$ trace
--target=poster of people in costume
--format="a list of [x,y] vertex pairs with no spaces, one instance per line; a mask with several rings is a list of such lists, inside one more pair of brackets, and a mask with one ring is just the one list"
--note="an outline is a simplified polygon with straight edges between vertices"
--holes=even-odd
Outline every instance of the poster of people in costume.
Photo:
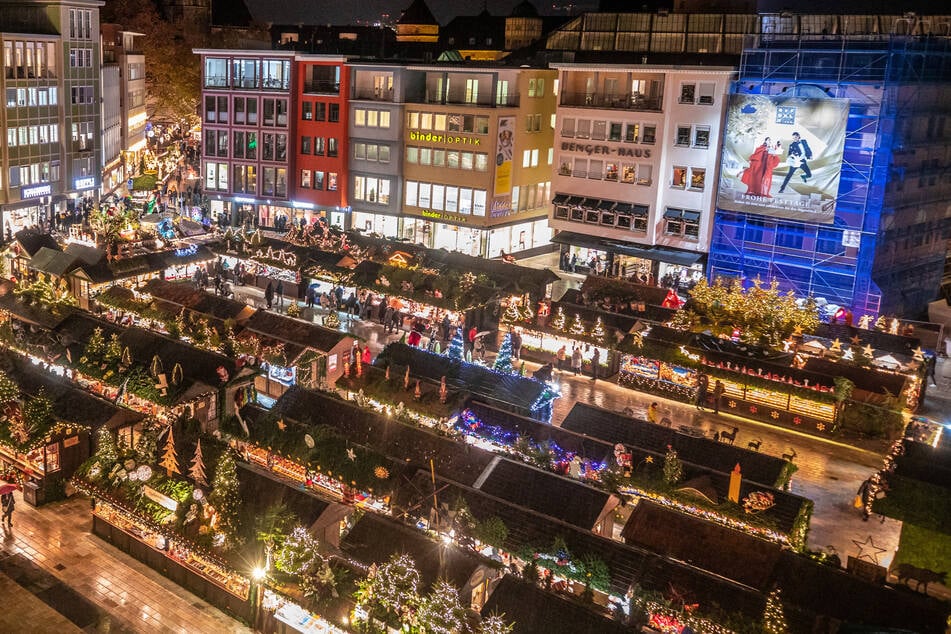
[[737,94],[730,97],[723,147],[717,204],[720,209],[747,212],[810,222],[833,223],[839,184],[849,106],[849,100]]

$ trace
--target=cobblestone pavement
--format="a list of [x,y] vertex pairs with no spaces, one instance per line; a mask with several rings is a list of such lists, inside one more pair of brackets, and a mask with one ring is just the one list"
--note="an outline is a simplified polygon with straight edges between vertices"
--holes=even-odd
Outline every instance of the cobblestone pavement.
[[[37,509],[26,504],[18,493],[12,528],[3,529],[0,535],[0,589],[8,579],[54,609],[85,632],[135,633],[148,632],[164,633],[183,632],[246,633],[250,630],[181,587],[90,533],[92,523],[89,499],[81,497],[46,505]],[[0,632],[26,631],[23,622],[13,629],[4,626],[4,617],[0,617]],[[57,623],[56,615],[44,614],[42,624]],[[61,629],[32,629],[32,622],[30,631],[68,632],[77,630]],[[7,610],[22,619],[25,610]]]

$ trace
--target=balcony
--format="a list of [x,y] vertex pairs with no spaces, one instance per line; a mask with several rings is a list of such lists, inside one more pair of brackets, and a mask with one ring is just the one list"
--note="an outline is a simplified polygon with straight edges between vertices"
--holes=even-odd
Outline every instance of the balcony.
[[384,89],[368,87],[357,87],[354,92],[353,99],[362,100],[380,101],[387,102],[392,102],[394,97],[394,91],[391,89],[384,90]]
[[339,82],[328,80],[310,80],[305,82],[304,91],[305,93],[314,94],[339,94],[340,88]]
[[496,98],[493,102],[491,96],[487,96],[483,98],[478,98],[474,101],[466,98],[463,96],[451,95],[444,97],[437,95],[427,94],[423,102],[428,104],[451,105],[473,106],[482,107],[517,107],[520,102],[520,97],[518,94],[506,95]]
[[561,105],[571,107],[600,108],[639,111],[660,111],[662,107],[662,96],[652,97],[637,93],[623,95],[580,92],[576,93],[570,92],[561,92]]

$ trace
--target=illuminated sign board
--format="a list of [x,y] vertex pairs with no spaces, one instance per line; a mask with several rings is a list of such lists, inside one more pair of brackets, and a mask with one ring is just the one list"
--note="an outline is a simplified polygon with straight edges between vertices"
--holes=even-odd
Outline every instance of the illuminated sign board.
[[469,219],[467,216],[441,212],[429,210],[421,210],[421,215],[425,218],[440,220],[445,220],[453,222],[468,223]]
[[51,195],[51,184],[44,184],[42,185],[28,186],[20,188],[20,199],[29,199],[42,197]]
[[95,188],[96,182],[94,177],[84,177],[75,179],[74,184],[74,188],[78,190],[82,190],[91,189]]
[[466,145],[481,146],[481,139],[477,137],[473,137],[452,135],[447,135],[435,133],[415,131],[409,133],[409,141],[422,141],[434,143],[459,144]]

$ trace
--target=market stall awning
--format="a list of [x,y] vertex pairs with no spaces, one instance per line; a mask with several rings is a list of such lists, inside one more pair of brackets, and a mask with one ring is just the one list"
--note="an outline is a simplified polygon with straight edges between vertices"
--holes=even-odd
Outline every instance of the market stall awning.
[[558,244],[563,244],[609,252],[635,257],[657,260],[663,262],[687,266],[697,263],[704,257],[705,253],[688,251],[653,245],[640,245],[586,235],[574,232],[563,231],[552,237],[551,241]]

